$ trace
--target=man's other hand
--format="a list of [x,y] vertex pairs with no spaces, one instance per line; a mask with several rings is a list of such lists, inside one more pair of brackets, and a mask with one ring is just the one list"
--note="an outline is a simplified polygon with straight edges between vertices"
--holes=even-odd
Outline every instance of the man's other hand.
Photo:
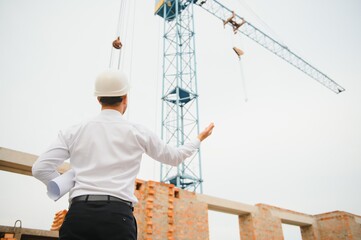
[[202,141],[212,134],[213,129],[214,127],[214,123],[210,123],[208,127],[206,127],[198,136],[198,138],[201,142]]

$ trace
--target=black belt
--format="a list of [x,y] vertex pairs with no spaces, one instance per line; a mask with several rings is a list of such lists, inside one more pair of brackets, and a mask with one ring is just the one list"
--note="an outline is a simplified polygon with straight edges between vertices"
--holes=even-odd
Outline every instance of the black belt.
[[130,207],[132,208],[133,206],[132,202],[127,201],[119,198],[108,195],[81,195],[83,196],[78,196],[73,198],[71,201],[71,203],[78,202],[94,202],[98,201],[113,202],[121,202],[126,204]]

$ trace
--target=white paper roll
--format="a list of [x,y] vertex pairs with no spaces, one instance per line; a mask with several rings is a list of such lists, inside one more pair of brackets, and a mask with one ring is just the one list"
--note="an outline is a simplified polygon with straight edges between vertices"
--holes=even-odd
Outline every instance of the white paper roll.
[[47,186],[47,194],[49,198],[55,201],[59,199],[67,193],[74,187],[75,183],[74,179],[75,175],[75,173],[73,169],[68,170],[68,171],[54,179],[49,182]]

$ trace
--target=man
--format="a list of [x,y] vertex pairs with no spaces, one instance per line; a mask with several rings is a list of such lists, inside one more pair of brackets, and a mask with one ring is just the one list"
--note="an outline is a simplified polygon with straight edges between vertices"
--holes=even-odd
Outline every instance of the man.
[[137,231],[136,222],[132,210],[137,201],[134,192],[135,178],[139,171],[142,154],[145,153],[154,159],[166,164],[176,166],[189,157],[199,148],[201,142],[211,134],[214,126],[212,123],[192,141],[178,148],[166,145],[163,141],[152,132],[141,126],[128,121],[122,117],[127,108],[129,84],[125,75],[119,71],[112,71],[108,70],[99,75],[95,83],[95,93],[101,106],[101,113],[89,121],[79,124],[59,133],[58,137],[45,153],[41,154],[32,169],[34,176],[46,184],[58,176],[57,167],[70,157],[70,164],[75,173],[75,184],[69,193],[70,208],[59,233],[59,240],[81,239],[88,240],[94,239],[129,240],[137,239]]

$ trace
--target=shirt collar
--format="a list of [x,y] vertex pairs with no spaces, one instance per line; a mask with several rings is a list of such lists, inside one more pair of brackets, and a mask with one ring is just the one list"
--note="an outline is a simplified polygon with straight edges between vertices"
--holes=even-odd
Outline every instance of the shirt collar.
[[103,109],[105,110],[101,110],[100,115],[107,116],[114,116],[121,117],[124,115],[119,112],[119,111],[111,109]]

